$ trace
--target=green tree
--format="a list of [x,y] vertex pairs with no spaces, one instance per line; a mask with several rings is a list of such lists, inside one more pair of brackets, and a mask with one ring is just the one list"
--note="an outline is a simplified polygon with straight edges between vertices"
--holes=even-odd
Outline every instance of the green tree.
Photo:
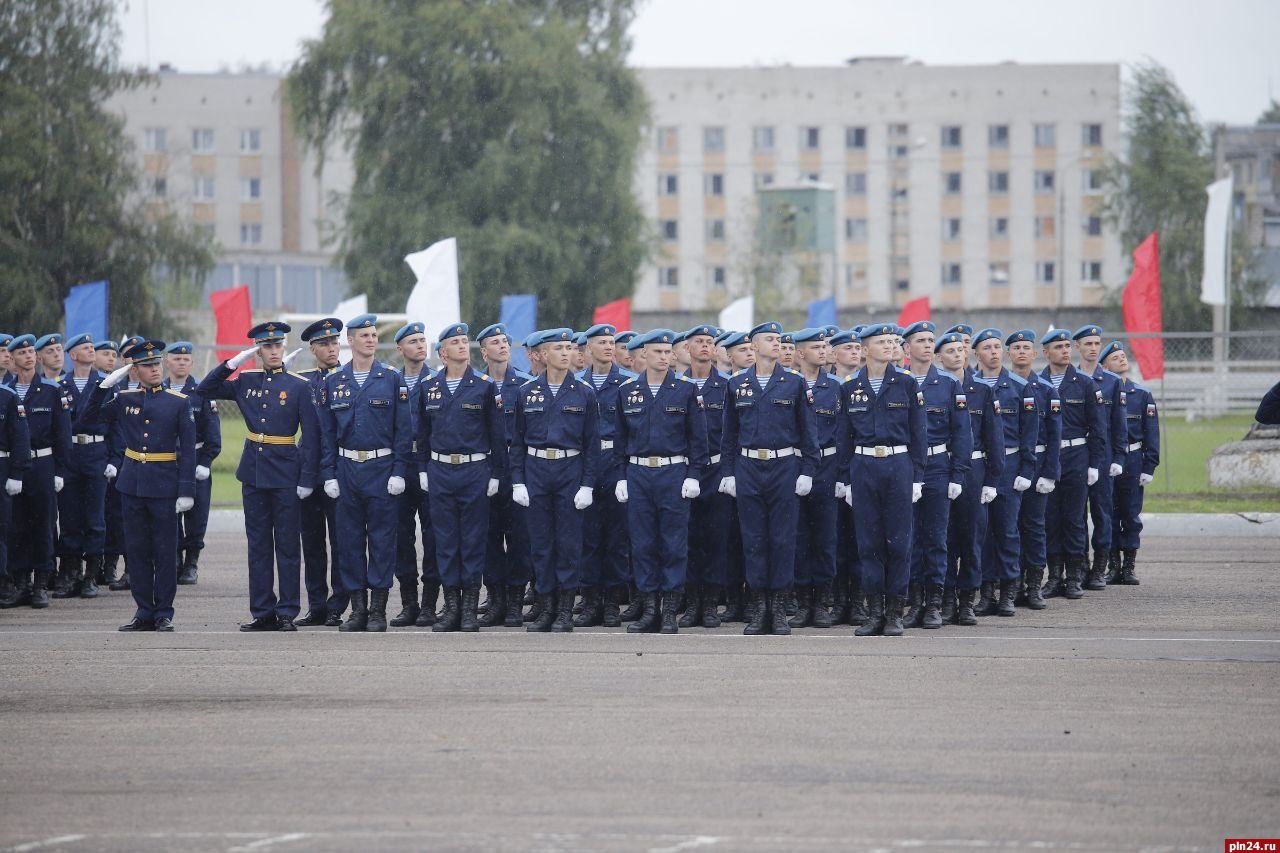
[[1280,102],[1273,98],[1268,107],[1258,118],[1257,124],[1271,124],[1280,123]]
[[[1126,121],[1129,138],[1128,159],[1111,158],[1104,170],[1106,198],[1103,212],[1109,223],[1118,228],[1125,253],[1130,253],[1153,231],[1159,232],[1163,320],[1166,331],[1208,330],[1212,325],[1212,308],[1200,301],[1200,284],[1203,268],[1203,229],[1207,197],[1205,189],[1214,179],[1214,166],[1205,129],[1191,104],[1166,68],[1152,61],[1135,67],[1126,94]],[[1241,234],[1233,243],[1233,306],[1248,307],[1260,304],[1266,283],[1256,273],[1256,263]],[[1119,303],[1120,289],[1113,293],[1113,306]]]
[[175,329],[162,310],[164,298],[188,293],[213,266],[213,246],[170,212],[146,206],[138,192],[140,174],[122,120],[103,105],[112,94],[148,83],[148,76],[120,68],[118,57],[119,31],[114,0],[0,0],[0,283],[0,311],[7,331],[40,333],[62,328],[62,300],[73,285],[103,279],[110,280],[112,331],[161,335]]
[[632,191],[634,161],[648,110],[639,81],[625,63],[633,0],[505,0],[498,2],[375,0],[330,0],[322,38],[308,43],[288,79],[289,102],[300,134],[321,152],[340,145],[352,153],[355,175],[350,195],[342,201],[339,255],[355,290],[368,292],[373,306],[398,309],[414,282],[402,257],[446,236],[458,238],[463,314],[479,322],[497,318],[503,293],[537,293],[542,323],[582,324],[596,305],[632,293],[636,271],[646,252],[645,222]]

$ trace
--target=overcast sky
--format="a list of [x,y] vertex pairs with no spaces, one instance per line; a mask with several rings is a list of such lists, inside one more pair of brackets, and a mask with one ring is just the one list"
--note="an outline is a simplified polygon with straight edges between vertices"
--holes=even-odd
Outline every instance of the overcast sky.
[[[975,64],[1001,62],[1137,62],[1149,56],[1170,68],[1205,120],[1252,124],[1272,96],[1280,97],[1280,3],[1275,0],[956,0],[642,0],[634,34],[633,64],[640,66],[737,66],[763,64],[832,65],[856,55],[905,55],[929,64]],[[320,35],[325,10],[322,0],[129,0],[123,15],[125,61],[134,64],[167,62],[182,71],[210,71],[264,63],[283,69],[296,57],[301,41]]]

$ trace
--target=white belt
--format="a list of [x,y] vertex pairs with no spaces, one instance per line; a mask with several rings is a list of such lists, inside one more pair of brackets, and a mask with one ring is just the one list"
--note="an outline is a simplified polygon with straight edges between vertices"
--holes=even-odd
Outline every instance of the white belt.
[[442,463],[456,465],[480,461],[488,458],[489,453],[463,454],[443,454],[432,451],[430,455],[432,460]]
[[1047,449],[1046,445],[1039,444],[1035,446],[1035,451],[1037,454],[1044,453]]
[[45,448],[33,449],[31,450],[32,456],[37,458],[42,457],[46,457],[52,455],[53,450],[50,446]]
[[652,468],[661,467],[678,464],[686,464],[689,460],[684,456],[663,457],[653,456],[642,457],[634,456],[630,456],[628,461],[632,464]]
[[941,454],[947,452],[948,447],[945,443],[930,447],[928,447],[927,456],[932,456]]
[[200,449],[204,447],[205,443],[206,442],[198,442],[194,445],[195,449]]
[[709,464],[715,465],[719,463],[721,459],[721,454],[715,454],[709,457]]
[[1078,438],[1074,439],[1065,439],[1061,440],[1060,448],[1065,448],[1084,445],[1088,440],[1085,438]]
[[820,456],[825,457],[835,455],[837,451],[837,447],[831,446],[832,447],[821,448]]
[[372,450],[351,450],[344,448],[339,448],[339,455],[357,462],[362,462],[373,459],[380,458],[392,455],[392,449],[387,448]]
[[796,448],[792,447],[786,447],[775,450],[769,449],[741,448],[740,453],[744,457],[761,460],[770,460],[790,456],[796,453]]
[[1143,442],[1139,441],[1128,445],[1128,451],[1131,452],[1143,449]]
[[545,459],[552,460],[570,458],[578,455],[581,451],[574,449],[567,449],[551,448],[543,449],[528,447],[526,452],[530,455]]
[[600,450],[606,450],[613,449],[614,445],[614,440],[600,440]]
[[1015,454],[1019,452],[1020,448],[1016,446],[1014,447],[1008,447],[1004,449],[1004,453],[1006,456]]
[[412,441],[411,450],[414,454],[418,452],[418,448],[416,440]]
[[6,458],[10,457],[10,452],[8,451],[0,451],[0,458]]
[[909,448],[905,445],[897,445],[893,446],[876,446],[872,447],[858,446],[854,448],[855,454],[880,458],[906,453]]
[[73,436],[73,442],[76,444],[84,445],[103,442],[106,438],[100,435],[86,434],[77,434]]
[[981,450],[971,451],[971,457],[969,457],[973,460],[982,459],[986,459],[986,452]]

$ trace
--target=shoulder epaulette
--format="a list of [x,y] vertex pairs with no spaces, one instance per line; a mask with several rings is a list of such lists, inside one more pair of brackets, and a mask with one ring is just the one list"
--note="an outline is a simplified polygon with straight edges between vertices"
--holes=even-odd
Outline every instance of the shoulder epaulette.
[[309,381],[308,377],[305,376],[300,373],[292,371],[285,371],[289,374],[304,381]]
[[166,393],[173,395],[181,399],[186,399],[187,395],[183,392],[177,391],[171,388],[165,388]]
[[45,377],[41,377],[42,383],[50,386],[56,388],[60,387],[58,383]]
[[791,373],[798,376],[801,375],[800,371],[787,367],[783,367],[784,371]]
[[[319,373],[319,367],[313,367],[305,369],[296,372],[295,375],[300,375],[314,373]],[[303,378],[309,378],[308,376]]]
[[636,381],[636,377],[632,377],[627,379],[622,383],[620,384],[623,385],[630,384]]
[[480,379],[488,381],[493,381],[491,376],[486,373],[480,373]]
[[735,378],[739,375],[745,371],[745,369],[742,369],[733,371],[728,378]]
[[1134,390],[1142,391],[1149,394],[1151,393],[1149,389],[1144,386],[1140,385],[1136,383],[1133,383]]
[[635,372],[619,367],[619,373],[629,378],[638,378],[639,374]]
[[1119,380],[1123,381],[1121,376],[1109,370],[1103,368],[1103,373],[1111,376]]
[[695,384],[692,379],[686,376],[682,375],[678,375],[677,378],[683,381],[691,384]]
[[16,397],[16,391],[11,387],[0,382],[0,387],[6,391],[15,395]]
[[536,382],[536,377],[531,377],[528,381],[522,384],[522,388],[527,386]]

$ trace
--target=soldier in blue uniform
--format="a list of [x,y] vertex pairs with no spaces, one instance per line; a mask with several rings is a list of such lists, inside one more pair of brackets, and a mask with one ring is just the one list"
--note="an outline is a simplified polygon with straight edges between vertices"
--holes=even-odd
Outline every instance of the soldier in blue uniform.
[[991,389],[997,422],[996,429],[1002,436],[1003,469],[996,487],[996,495],[988,504],[987,534],[983,546],[983,582],[976,615],[1013,616],[1021,567],[1018,521],[1022,495],[1031,488],[1038,468],[1035,448],[1038,441],[1040,425],[1036,394],[1003,367],[1003,334],[999,329],[987,328],[978,332],[972,340],[979,366],[978,379]]
[[[124,541],[122,504],[115,478],[123,460],[123,448],[117,435],[108,438],[108,461],[104,519],[105,523],[105,535],[103,569],[98,581],[99,587],[106,586],[112,591],[129,590],[127,564],[122,575],[117,575],[118,563],[124,552]],[[100,341],[95,344],[96,366],[99,372],[105,375],[115,370],[119,364],[127,363],[122,351],[127,347],[142,341],[136,336],[122,345],[111,340]]]
[[583,513],[592,503],[598,458],[593,451],[599,446],[598,407],[592,386],[575,378],[569,369],[574,348],[572,329],[559,328],[542,331],[533,339],[547,370],[522,388],[518,397],[511,461],[514,502],[529,509],[527,513],[535,587],[539,601],[534,605],[538,618],[529,624],[528,631],[573,631],[572,604],[580,579]]
[[[311,495],[317,466],[317,416],[309,380],[284,368],[284,343],[291,326],[274,320],[254,326],[247,335],[256,344],[215,367],[198,385],[195,392],[204,400],[235,400],[248,430],[236,475],[241,484],[248,554],[251,621],[240,625],[242,631],[295,631],[294,620],[300,610],[300,500]],[[257,354],[263,367],[244,370],[233,380],[230,374]],[[277,578],[279,594],[274,589]]]
[[973,450],[971,418],[962,401],[965,397],[958,382],[935,367],[936,327],[931,321],[919,321],[907,327],[903,334],[910,358],[910,371],[924,397],[928,445],[923,494],[913,507],[911,573],[904,627],[940,628],[943,624],[941,612],[947,570],[948,532],[952,502],[961,497]]
[[13,370],[5,381],[17,394],[28,423],[32,464],[24,471],[22,491],[14,496],[8,556],[11,575],[20,589],[13,601],[14,606],[25,604],[37,609],[49,607],[48,586],[53,570],[56,515],[56,494],[63,486],[63,475],[70,464],[71,442],[70,402],[55,381],[44,378],[37,369],[36,339],[30,334],[16,336],[9,344]]
[[[24,474],[31,464],[30,433],[24,408],[14,388],[0,380],[0,481],[4,482],[0,494],[0,607],[12,606],[17,600],[17,588],[9,574],[8,553],[11,531],[12,499],[22,491]],[[0,335],[0,341],[7,337],[11,341],[13,336]]]
[[1088,563],[1085,503],[1088,488],[1098,481],[1100,467],[1108,462],[1108,429],[1102,392],[1092,378],[1076,370],[1071,364],[1071,331],[1064,329],[1051,329],[1041,340],[1047,365],[1040,374],[1057,392],[1061,402],[1062,433],[1060,443],[1060,477],[1046,508],[1046,528],[1048,575],[1043,594],[1045,598],[1060,596],[1073,600],[1083,597],[1081,584]]
[[191,510],[179,515],[178,585],[192,585],[198,583],[198,568],[199,556],[204,547],[204,538],[207,528],[211,502],[211,469],[213,462],[221,452],[221,426],[215,401],[207,400],[195,393],[199,383],[191,375],[194,347],[188,340],[170,343],[165,349],[165,362],[168,375],[164,382],[164,387],[180,391],[187,395],[196,427],[195,504]]
[[[837,535],[836,574],[833,586],[832,624],[862,625],[865,621],[865,598],[861,590],[860,573],[857,568],[857,551],[852,508],[842,499],[837,501]],[[843,383],[861,368],[861,346],[856,337],[854,328],[839,330],[827,341],[833,353],[833,374]]]
[[599,407],[599,448],[597,452],[596,477],[592,504],[584,513],[584,541],[582,559],[582,612],[574,621],[575,628],[606,624],[606,606],[608,610],[607,627],[620,626],[619,607],[628,585],[632,581],[627,509],[614,499],[616,483],[626,477],[626,462],[615,455],[615,427],[619,405],[620,387],[636,375],[614,364],[615,327],[609,324],[595,324],[583,333],[589,363],[576,377],[592,385]]
[[[743,543],[736,499],[719,490],[723,475],[715,485],[717,493],[724,494],[730,499],[730,512],[727,549],[725,559],[725,579],[724,584],[726,608],[720,615],[721,623],[752,622],[752,615],[749,611],[755,599],[747,594],[745,587],[745,566]],[[747,332],[725,330],[717,339],[728,360],[729,371],[726,380],[739,371],[744,371],[755,365],[755,355]],[[726,389],[725,419],[734,399],[734,394]],[[723,447],[723,422],[721,446],[713,449],[719,452]]]
[[[133,619],[118,630],[172,632],[177,578],[177,515],[194,507],[196,451],[196,432],[191,405],[185,394],[163,387],[161,361],[165,342],[151,339],[135,346],[129,352],[132,364],[118,368],[99,382],[79,417],[76,428],[82,432],[88,425],[104,424],[109,433],[119,436],[124,451],[117,482],[127,523],[125,527],[126,561],[131,573],[131,588],[136,607]],[[116,385],[133,370],[140,387],[115,391]]]
[[1127,354],[1120,342],[1112,342],[1101,351],[1100,364],[1108,371],[1120,377],[1125,402],[1126,438],[1124,471],[1115,481],[1115,546],[1119,552],[1118,566],[1108,579],[1109,584],[1139,585],[1135,572],[1136,555],[1140,548],[1141,514],[1145,487],[1150,484],[1160,460],[1159,422],[1156,403],[1150,391],[1129,379],[1130,366]]
[[[509,464],[500,480],[498,492],[489,499],[489,520],[484,580],[488,591],[488,606],[480,622],[481,627],[497,626],[520,627],[523,622],[522,606],[525,588],[530,578],[529,543],[523,508],[513,502]],[[511,339],[505,324],[499,323],[486,326],[477,336],[481,356],[485,363],[487,373],[499,388],[504,416],[505,452],[509,454],[514,428],[516,406],[519,389],[534,377],[510,365]]]
[[498,387],[487,374],[478,374],[469,366],[469,326],[459,322],[443,329],[436,340],[443,368],[429,379],[423,379],[417,438],[420,489],[429,494],[437,564],[445,594],[445,607],[431,628],[435,632],[479,630],[477,611],[486,555],[490,498],[496,494],[508,467],[503,405]]
[[12,358],[8,348],[9,343],[13,340],[14,336],[6,333],[0,333],[0,385],[3,385],[12,371]]
[[1093,524],[1092,540],[1093,556],[1083,583],[1083,589],[1094,591],[1104,590],[1106,586],[1105,577],[1113,548],[1114,480],[1123,473],[1126,457],[1127,429],[1125,419],[1126,400],[1120,377],[1102,367],[1099,357],[1102,348],[1101,327],[1097,325],[1087,325],[1077,330],[1072,337],[1080,357],[1079,371],[1093,378],[1101,393],[1104,409],[1103,418],[1106,425],[1106,470],[1101,470],[1099,480],[1089,487],[1089,511]]
[[697,384],[671,370],[673,330],[657,329],[634,338],[628,345],[633,351],[645,347],[646,374],[629,379],[621,386],[615,420],[614,464],[625,473],[613,487],[617,504],[626,504],[632,533],[632,556],[637,590],[643,601],[641,616],[626,629],[632,633],[659,631],[667,635],[678,632],[677,613],[687,578],[690,503],[700,495],[699,477],[709,461],[706,424]]
[[794,585],[795,553],[799,500],[811,492],[820,457],[812,422],[807,390],[799,373],[779,366],[782,329],[779,323],[771,321],[757,325],[747,336],[756,361],[752,368],[735,373],[730,382],[731,405],[727,407],[721,451],[722,480],[719,488],[736,499],[742,540],[746,579],[752,593],[752,619],[743,631],[747,634],[790,634],[786,611],[786,597]]
[[337,514],[343,590],[350,594],[351,614],[340,627],[340,631],[386,631],[386,605],[394,577],[399,496],[405,492],[406,478],[416,475],[412,449],[413,439],[409,392],[400,373],[375,359],[378,342],[377,317],[367,313],[351,320],[346,329],[353,360],[325,378],[321,426],[323,441],[321,468],[325,492],[338,501]]

